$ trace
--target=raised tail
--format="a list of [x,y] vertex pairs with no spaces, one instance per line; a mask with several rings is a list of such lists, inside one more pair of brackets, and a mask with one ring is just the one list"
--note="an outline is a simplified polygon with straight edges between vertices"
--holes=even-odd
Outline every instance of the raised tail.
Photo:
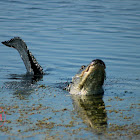
[[27,70],[27,73],[37,75],[44,74],[43,71],[43,69],[39,64],[35,58],[32,54],[28,49],[26,43],[19,37],[15,37],[10,40],[2,42],[1,43],[9,47],[15,48],[19,53],[24,63]]

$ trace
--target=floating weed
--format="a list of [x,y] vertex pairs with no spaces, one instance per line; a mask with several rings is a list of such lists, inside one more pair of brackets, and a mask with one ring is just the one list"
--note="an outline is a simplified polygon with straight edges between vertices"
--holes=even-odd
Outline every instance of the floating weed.
[[41,85],[39,86],[38,87],[38,88],[42,88],[45,89],[47,87],[45,85]]

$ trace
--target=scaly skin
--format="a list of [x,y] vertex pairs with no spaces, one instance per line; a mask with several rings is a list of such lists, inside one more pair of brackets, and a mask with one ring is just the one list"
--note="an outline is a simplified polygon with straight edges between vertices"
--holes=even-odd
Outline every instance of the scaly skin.
[[15,37],[10,40],[2,42],[2,44],[6,45],[6,46],[14,48],[18,51],[24,63],[27,70],[27,73],[35,75],[42,75],[43,73],[43,69],[39,64],[35,58],[32,54],[28,49],[26,43],[19,37]]
[[73,77],[72,82],[69,86],[68,89],[71,94],[75,94],[88,95],[92,95],[103,94],[103,92],[104,92],[102,87],[104,83],[105,75],[106,77],[105,68],[106,68],[105,64],[102,60],[96,59],[97,60],[93,60],[86,68],[86,66],[82,66],[82,69],[81,69],[79,74],[76,74],[74,78]]

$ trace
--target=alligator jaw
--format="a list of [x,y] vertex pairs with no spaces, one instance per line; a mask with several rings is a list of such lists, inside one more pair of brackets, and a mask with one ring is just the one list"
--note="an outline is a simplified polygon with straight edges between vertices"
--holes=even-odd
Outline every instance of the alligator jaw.
[[105,68],[106,68],[105,64],[102,60],[96,59],[94,60],[86,67],[81,71],[80,72],[80,73],[75,75],[75,76],[72,80],[72,82],[69,87],[68,89],[71,94],[75,94],[88,95],[103,94],[103,92],[104,92],[102,87],[104,83],[106,73],[105,72]]

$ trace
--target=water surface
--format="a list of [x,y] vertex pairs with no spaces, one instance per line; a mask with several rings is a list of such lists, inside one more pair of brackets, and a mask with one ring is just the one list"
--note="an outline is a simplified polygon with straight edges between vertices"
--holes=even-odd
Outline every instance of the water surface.
[[[0,41],[8,40],[15,36],[19,36],[26,42],[29,49],[34,55],[45,71],[45,75],[37,81],[33,82],[31,77],[26,77],[26,69],[17,51],[2,45],[0,45],[0,106],[4,109],[6,116],[6,121],[0,129],[0,136],[5,139],[10,138],[47,139],[74,139],[78,138],[89,139],[106,139],[110,138],[125,139],[138,139],[140,131],[139,126],[140,122],[139,103],[140,81],[140,7],[140,0],[134,0],[115,1],[107,0],[96,1],[88,0],[69,0],[65,1],[61,0],[45,1],[41,0],[37,1],[32,0],[28,1],[18,0],[0,0]],[[103,97],[98,99],[98,103],[91,102],[91,99],[87,99],[87,106],[94,106],[96,107],[85,109],[82,102],[77,97],[73,97],[61,88],[66,85],[65,82],[70,82],[72,77],[77,73],[81,65],[86,65],[96,58],[101,59],[106,63],[106,67],[107,78],[104,87],[105,92]],[[107,125],[98,125],[99,117]],[[93,113],[98,108],[102,109],[99,114]],[[98,118],[96,119],[90,118],[89,115],[92,111],[92,117]]]

